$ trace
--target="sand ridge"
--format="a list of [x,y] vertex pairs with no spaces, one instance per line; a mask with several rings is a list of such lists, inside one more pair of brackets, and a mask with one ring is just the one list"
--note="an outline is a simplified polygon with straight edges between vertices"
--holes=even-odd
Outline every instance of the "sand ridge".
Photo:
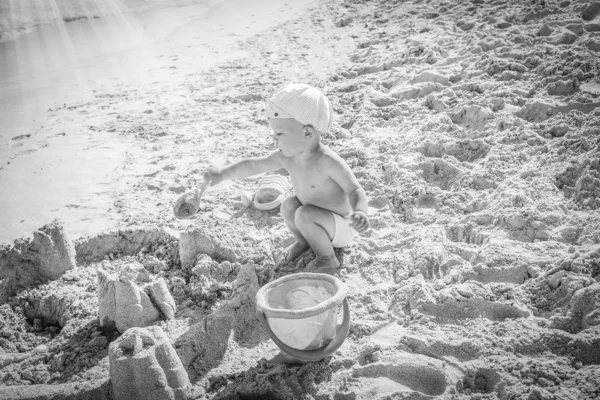
[[[193,382],[189,398],[380,399],[591,399],[600,396],[600,219],[599,114],[598,2],[438,1],[325,1],[303,16],[244,42],[247,56],[184,78],[179,86],[156,84],[149,93],[112,94],[117,115],[96,128],[125,135],[136,141],[122,172],[117,208],[123,218],[121,230],[75,241],[78,266],[51,283],[18,292],[1,307],[1,380],[7,391],[14,385],[66,385],[79,381],[102,382],[108,375],[107,347],[111,339],[97,324],[96,269],[117,271],[137,262],[150,273],[165,279],[178,308],[174,320],[159,323],[175,345]],[[275,346],[249,313],[256,287],[287,273],[311,269],[311,252],[276,271],[277,252],[292,241],[278,212],[244,207],[239,193],[256,190],[260,176],[223,184],[205,191],[199,213],[191,221],[174,219],[171,206],[178,196],[201,183],[200,171],[214,161],[262,155],[274,147],[259,109],[276,88],[290,80],[310,83],[323,89],[333,104],[337,120],[323,140],[346,160],[367,192],[372,228],[340,253],[340,277],[348,287],[352,317],[349,338],[331,358],[302,366],[283,367]]]

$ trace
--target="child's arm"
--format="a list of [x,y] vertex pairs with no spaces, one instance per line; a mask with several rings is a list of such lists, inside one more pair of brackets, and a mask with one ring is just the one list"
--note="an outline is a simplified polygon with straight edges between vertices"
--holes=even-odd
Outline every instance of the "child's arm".
[[282,168],[281,159],[281,153],[277,151],[265,157],[258,157],[242,160],[232,164],[227,165],[223,167],[213,166],[203,173],[204,181],[210,181],[210,186],[215,185],[226,179],[239,179],[277,169]]
[[365,230],[369,227],[368,210],[368,200],[366,194],[350,168],[340,156],[335,157],[330,159],[330,176],[342,189],[348,198],[351,207],[353,212],[350,216],[352,221],[351,224],[359,233]]
[[363,212],[366,216],[368,213],[368,202],[367,198],[366,193],[363,188],[359,186],[355,189],[349,194],[348,193],[349,202],[352,208],[356,212]]

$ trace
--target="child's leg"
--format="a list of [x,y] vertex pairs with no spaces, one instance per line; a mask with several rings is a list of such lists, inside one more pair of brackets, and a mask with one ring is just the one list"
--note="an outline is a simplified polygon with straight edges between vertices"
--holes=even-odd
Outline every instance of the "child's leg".
[[282,216],[286,225],[289,229],[296,240],[293,244],[286,249],[286,260],[290,261],[295,259],[308,249],[309,246],[307,241],[297,228],[295,222],[295,216],[296,212],[302,205],[295,195],[286,199],[282,204],[280,210]]
[[310,205],[306,205],[298,208],[295,214],[295,225],[317,256],[334,256],[334,250],[331,241],[335,231],[334,220],[331,211]]
[[335,232],[335,221],[332,212],[312,205],[306,205],[298,208],[295,215],[295,225],[315,253],[317,257],[315,266],[316,272],[320,272],[333,274],[340,263],[335,256],[334,249],[331,241]]

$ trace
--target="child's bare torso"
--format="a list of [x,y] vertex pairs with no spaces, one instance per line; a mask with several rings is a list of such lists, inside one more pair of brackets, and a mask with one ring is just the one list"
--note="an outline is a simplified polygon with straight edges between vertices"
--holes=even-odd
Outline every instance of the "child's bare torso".
[[282,165],[288,171],[294,189],[295,195],[303,205],[313,205],[336,213],[344,216],[350,214],[352,211],[348,198],[339,184],[332,180],[328,172],[330,171],[332,163],[344,163],[330,148],[323,146],[309,160],[303,161],[292,158],[284,157],[281,158]]

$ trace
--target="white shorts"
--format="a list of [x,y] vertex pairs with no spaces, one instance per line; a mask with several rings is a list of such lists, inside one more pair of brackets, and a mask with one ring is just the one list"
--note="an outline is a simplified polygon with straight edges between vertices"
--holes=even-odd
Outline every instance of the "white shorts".
[[332,244],[334,248],[339,248],[347,246],[358,233],[350,224],[351,220],[340,215],[336,213],[332,212],[334,219],[334,230],[332,240]]

